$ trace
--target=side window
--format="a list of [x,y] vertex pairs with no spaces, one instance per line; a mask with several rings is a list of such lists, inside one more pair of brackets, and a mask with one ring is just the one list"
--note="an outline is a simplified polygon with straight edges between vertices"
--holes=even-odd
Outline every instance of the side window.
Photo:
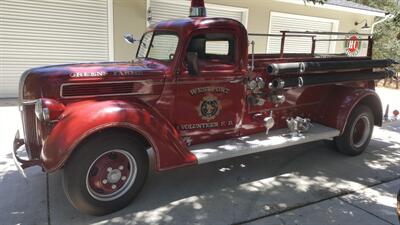
[[229,54],[229,42],[228,40],[224,40],[218,41],[207,40],[206,43],[206,47],[205,52],[206,50],[206,55],[215,55],[228,56]]
[[205,33],[193,37],[190,43],[187,51],[188,55],[196,55],[200,63],[202,62],[205,64],[234,64],[235,46],[235,36],[230,33]]

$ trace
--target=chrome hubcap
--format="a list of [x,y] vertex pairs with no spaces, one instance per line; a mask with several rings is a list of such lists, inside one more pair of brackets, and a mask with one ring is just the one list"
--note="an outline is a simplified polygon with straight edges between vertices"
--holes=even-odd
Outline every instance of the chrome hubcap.
[[86,188],[90,195],[97,200],[102,201],[112,201],[122,196],[132,187],[137,175],[137,163],[131,154],[124,150],[111,150],[99,156],[91,165],[88,170],[86,177]]
[[352,125],[350,140],[352,145],[356,148],[358,148],[364,145],[368,139],[369,138],[371,125],[369,119],[366,115],[362,115],[357,118],[356,122]]
[[119,169],[115,169],[111,171],[107,176],[107,181],[110,183],[114,184],[116,183],[121,179],[122,175],[120,170]]

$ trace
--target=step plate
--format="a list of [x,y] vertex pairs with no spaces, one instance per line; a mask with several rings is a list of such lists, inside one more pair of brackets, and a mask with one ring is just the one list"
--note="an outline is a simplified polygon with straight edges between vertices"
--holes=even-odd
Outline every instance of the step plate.
[[288,129],[273,130],[267,135],[264,133],[259,133],[254,135],[219,141],[191,146],[190,150],[197,158],[199,164],[201,164],[244,155],[287,147],[320,140],[330,139],[339,135],[341,131],[314,123],[309,132],[296,137],[286,136],[289,132]]

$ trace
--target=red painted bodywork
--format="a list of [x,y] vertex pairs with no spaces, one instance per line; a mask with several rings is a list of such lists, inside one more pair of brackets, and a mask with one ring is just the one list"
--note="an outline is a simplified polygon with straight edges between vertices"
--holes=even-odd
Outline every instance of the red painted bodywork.
[[165,169],[177,166],[175,162],[179,162],[181,166],[196,163],[195,157],[184,149],[186,148],[177,131],[165,117],[151,107],[140,101],[132,101],[108,100],[102,101],[90,100],[71,104],[61,116],[60,120],[55,126],[45,141],[41,156],[44,168],[48,171],[53,171],[61,166],[72,152],[82,140],[97,132],[111,127],[126,128],[138,133],[147,138],[153,148],[158,150],[156,159],[162,159],[157,161],[157,168]]
[[205,7],[204,0],[192,0],[191,5],[191,7],[203,7],[204,8]]
[[[283,59],[272,55],[256,55],[254,72],[249,72],[248,46],[247,31],[238,21],[220,18],[188,18],[179,20],[161,22],[151,27],[149,31],[175,33],[179,38],[179,43],[173,60],[169,63],[150,59],[127,62],[80,64],[45,67],[27,71],[21,83],[21,101],[26,103],[41,98],[45,98],[44,102],[51,108],[52,122],[36,121],[38,125],[40,140],[36,145],[32,144],[29,149],[33,159],[40,157],[43,168],[50,172],[61,168],[79,144],[92,135],[102,130],[115,127],[128,129],[144,137],[153,148],[156,154],[156,170],[163,170],[197,163],[195,156],[189,150],[182,138],[190,137],[193,144],[203,143],[240,136],[248,135],[266,131],[262,119],[273,110],[276,123],[274,129],[286,127],[286,118],[294,116],[309,117],[314,121],[343,131],[350,112],[359,102],[368,97],[379,103],[379,99],[373,90],[373,81],[297,88],[285,92],[286,100],[282,105],[274,106],[268,101],[262,106],[252,106],[245,100],[249,92],[241,81],[245,78],[259,76],[263,77],[267,83],[273,79],[265,70],[267,64],[279,62],[338,60],[359,60],[367,58],[350,59],[343,57],[321,59],[308,55],[289,56]],[[205,64],[201,66],[201,76],[191,76],[184,62],[187,46],[194,35],[214,32],[232,34],[236,40],[235,45],[234,65]],[[206,121],[199,116],[198,107],[205,95],[190,95],[191,90],[203,87],[222,87],[230,90],[226,93],[212,93],[219,99],[222,110],[218,116],[210,122],[224,123],[223,127],[187,130],[182,128],[188,124],[198,124]],[[65,84],[80,86],[88,84],[103,84],[97,88],[112,91],[108,84],[118,84],[132,81],[132,86],[122,86],[118,88],[130,88],[130,94],[95,96],[86,96],[84,91],[77,89],[78,97],[62,97],[61,88]],[[100,77],[71,77],[71,74],[81,73],[92,74],[103,73]]]

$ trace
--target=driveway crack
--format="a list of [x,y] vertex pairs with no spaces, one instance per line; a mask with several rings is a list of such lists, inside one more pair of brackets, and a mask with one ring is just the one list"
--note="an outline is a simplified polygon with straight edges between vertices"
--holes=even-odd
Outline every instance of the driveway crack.
[[[319,203],[328,200],[332,199],[337,198],[341,201],[343,199],[339,198],[348,195],[353,194],[360,191],[377,186],[382,184],[391,182],[400,179],[400,176],[396,176],[396,177],[388,179],[383,180],[376,183],[357,190],[351,190],[345,191],[329,197],[314,201],[287,208],[280,211],[278,211],[265,215],[253,218],[253,219],[246,220],[235,223],[234,224],[234,225],[245,224],[259,220],[277,215],[291,211],[301,208]],[[363,209],[360,209],[378,218],[379,219],[392,225],[396,225],[388,221],[368,212]],[[360,207],[354,206],[358,209]],[[344,202],[347,203],[349,202]]]
[[388,223],[392,225],[397,225],[393,223],[392,222],[385,219],[365,209],[355,204],[354,204],[347,200],[342,197],[344,196],[339,196],[341,197],[338,197],[339,200],[358,209],[362,211],[367,213],[368,214],[373,216],[378,219]]

